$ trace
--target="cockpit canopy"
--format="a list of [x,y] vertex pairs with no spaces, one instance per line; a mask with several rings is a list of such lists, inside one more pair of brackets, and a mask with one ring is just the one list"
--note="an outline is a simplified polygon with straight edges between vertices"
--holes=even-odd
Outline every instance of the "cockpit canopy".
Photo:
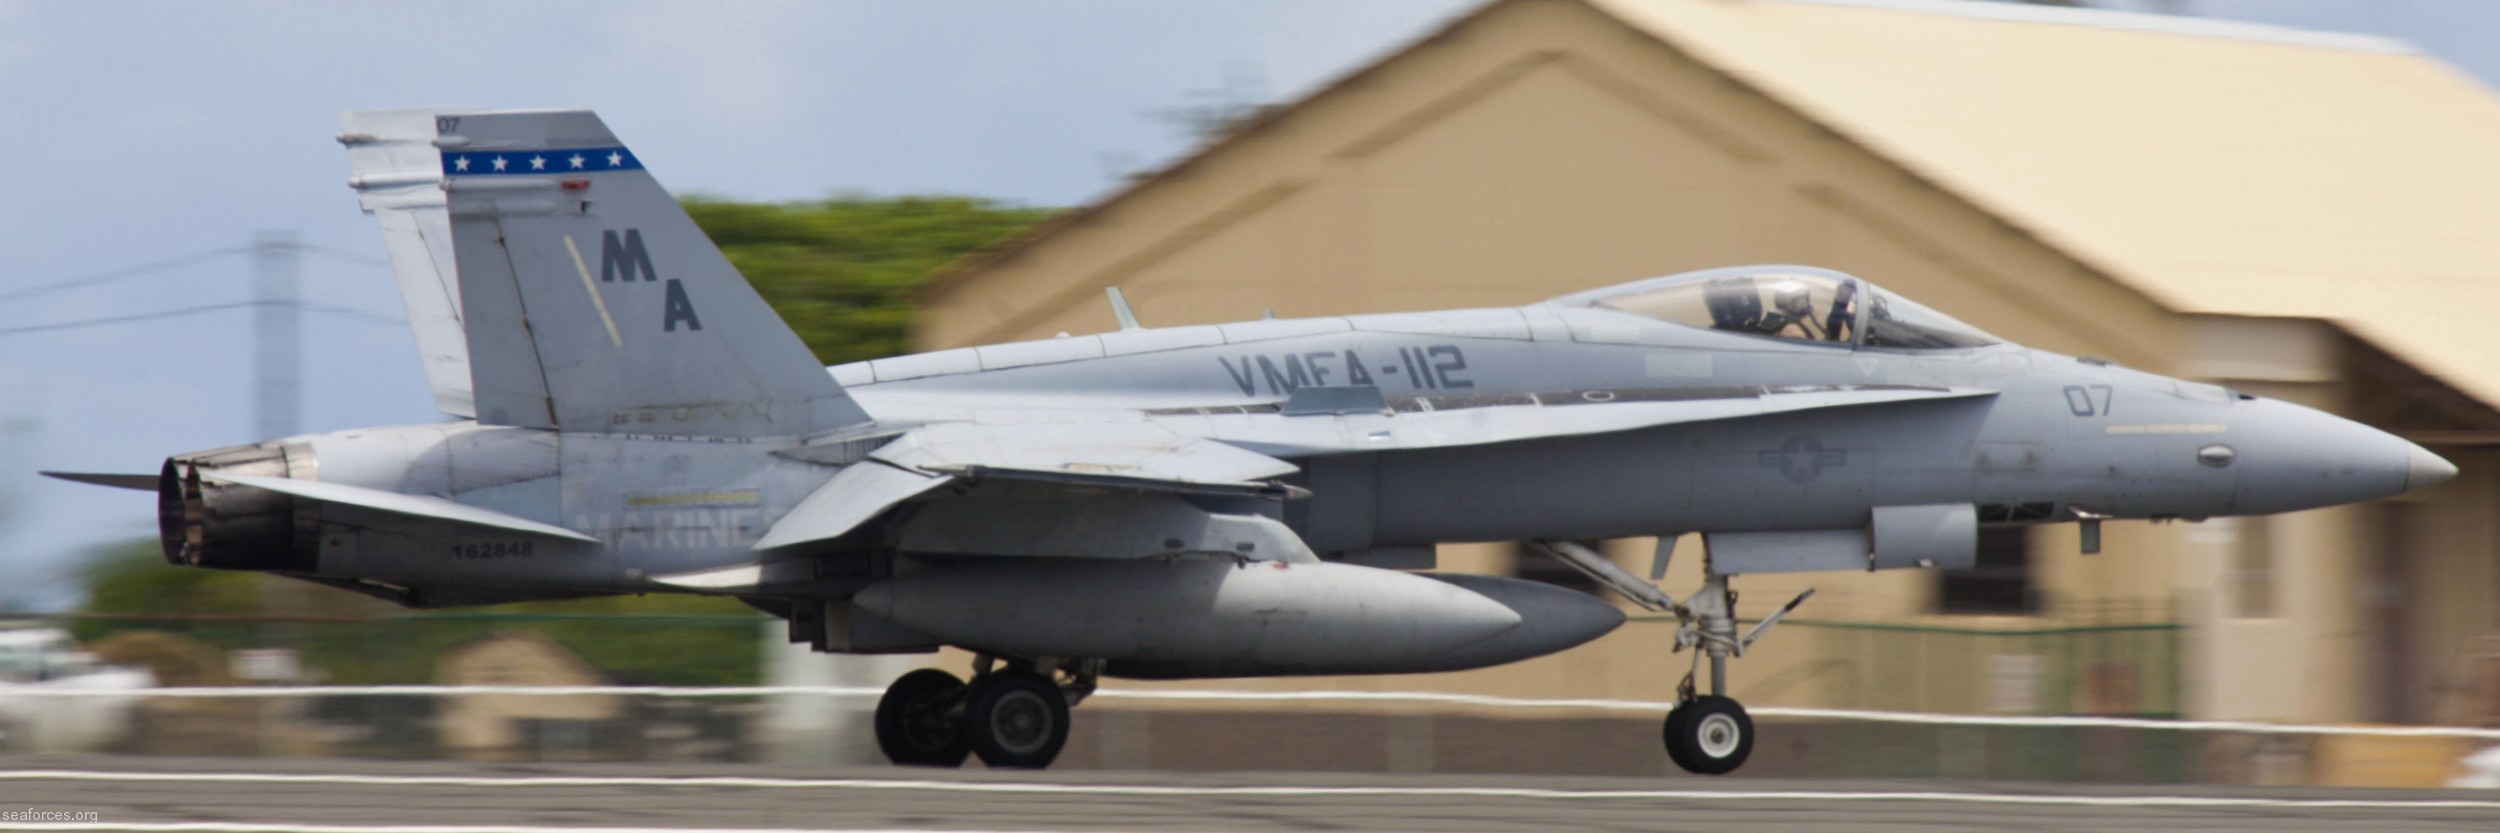
[[1998,344],[2002,340],[1916,302],[1841,272],[1802,266],[1749,266],[1700,271],[1642,281],[1555,299],[1555,305],[1610,309],[1681,325],[1760,337],[1894,349],[1959,349]]

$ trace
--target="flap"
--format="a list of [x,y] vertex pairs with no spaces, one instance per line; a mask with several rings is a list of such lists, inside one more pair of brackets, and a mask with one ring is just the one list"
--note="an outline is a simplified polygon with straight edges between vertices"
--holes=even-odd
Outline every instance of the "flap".
[[203,470],[198,474],[202,478],[283,493],[321,502],[354,506],[378,511],[492,527],[599,544],[598,539],[570,529],[432,496],[406,494],[344,484],[273,477],[221,473]]

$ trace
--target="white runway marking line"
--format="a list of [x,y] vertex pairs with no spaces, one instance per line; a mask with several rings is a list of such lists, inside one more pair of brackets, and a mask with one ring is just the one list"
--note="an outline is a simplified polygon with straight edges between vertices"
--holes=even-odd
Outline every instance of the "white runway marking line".
[[[59,689],[12,692],[10,697],[33,698],[139,697],[208,699],[325,696],[442,696],[469,695],[562,696],[737,697],[797,695],[868,698],[883,696],[884,688],[855,686],[612,686],[377,685],[373,686],[276,686],[180,687],[134,690]],[[2123,728],[2165,731],[2212,731],[2269,734],[2392,737],[2455,737],[2500,741],[2500,729],[2450,726],[2359,726],[2075,716],[1969,715],[1766,706],[1747,710],[1755,717],[1783,717],[1938,725]],[[1302,691],[1104,689],[1092,695],[1105,700],[1180,701],[1420,703],[1498,708],[1662,712],[1674,706],[1671,702],[1611,699],[1541,699],[1431,692]]]
[[1045,833],[1041,831],[998,831],[849,828],[791,829],[769,828],[675,828],[505,825],[485,826],[365,826],[309,823],[297,824],[268,824],[212,822],[142,823],[13,823],[7,825],[10,830],[59,831],[140,831],[144,833]]
[[[957,793],[1157,796],[1390,797],[1456,797],[1576,800],[1599,799],[1729,802],[1809,801],[1824,802],[1870,801],[2052,806],[2125,806],[2129,807],[2407,810],[2464,809],[2500,811],[2500,800],[2448,799],[2402,800],[2368,799],[2296,799],[2150,795],[2100,796],[1938,791],[1726,790],[1647,789],[1628,790],[1485,787],[1235,786],[1185,786],[956,781],[909,779],[805,779],[732,776],[525,776],[503,777],[263,773],[123,772],[58,770],[0,770],[0,781],[75,781],[267,784],[340,784],[370,786],[439,786],[505,788],[583,787],[686,787],[953,792]],[[113,825],[60,829],[119,829]]]

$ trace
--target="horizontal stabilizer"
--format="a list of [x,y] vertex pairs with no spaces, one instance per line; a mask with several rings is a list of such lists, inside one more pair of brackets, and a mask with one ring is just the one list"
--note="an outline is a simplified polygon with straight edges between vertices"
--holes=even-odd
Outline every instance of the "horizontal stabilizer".
[[161,474],[126,474],[41,471],[41,475],[62,480],[118,488],[153,492],[159,490]]
[[492,527],[598,544],[598,539],[573,530],[431,496],[405,494],[343,484],[272,477],[220,473],[202,469],[198,474],[202,478],[284,493],[311,500],[397,514]]

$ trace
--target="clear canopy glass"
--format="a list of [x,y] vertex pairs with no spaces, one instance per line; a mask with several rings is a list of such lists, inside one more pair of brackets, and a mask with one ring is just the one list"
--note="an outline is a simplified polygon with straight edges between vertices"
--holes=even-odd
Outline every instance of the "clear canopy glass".
[[1611,309],[1690,327],[1798,341],[1898,349],[1958,349],[1999,343],[1999,339],[1923,305],[1843,273],[1802,267],[1751,267],[1708,271],[1658,279],[1557,299],[1558,304]]
[[1881,290],[1872,290],[1862,342],[1863,346],[1909,349],[1953,349],[1975,347],[1999,343],[1999,339],[1935,310],[1901,296]]

